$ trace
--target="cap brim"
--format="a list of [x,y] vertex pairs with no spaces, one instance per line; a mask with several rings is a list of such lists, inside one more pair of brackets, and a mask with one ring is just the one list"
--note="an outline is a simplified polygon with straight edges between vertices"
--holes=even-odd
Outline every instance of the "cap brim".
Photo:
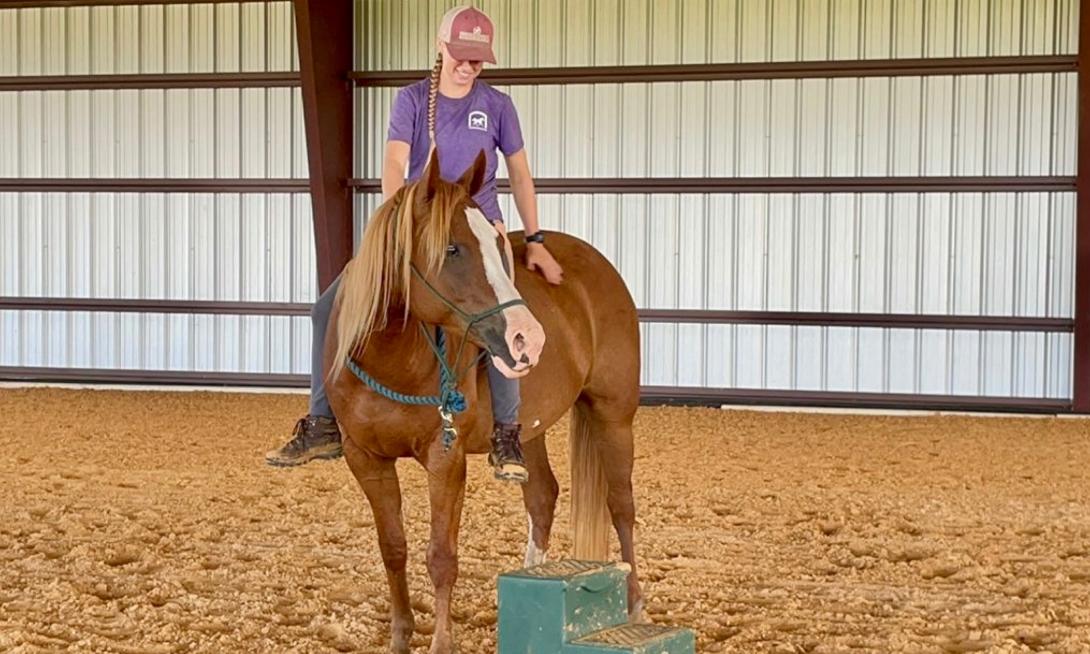
[[491,47],[487,45],[481,44],[448,43],[447,47],[451,55],[455,58],[462,61],[482,61],[495,64],[496,59]]

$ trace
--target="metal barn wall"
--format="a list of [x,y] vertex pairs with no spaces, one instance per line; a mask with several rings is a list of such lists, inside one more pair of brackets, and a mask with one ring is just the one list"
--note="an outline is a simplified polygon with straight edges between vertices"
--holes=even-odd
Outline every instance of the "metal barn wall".
[[[1075,193],[937,193],[538,195],[542,225],[587,238],[621,270],[640,308],[667,308],[1007,315],[1070,318],[1073,314]],[[497,87],[512,94],[521,118],[533,172],[540,177],[1075,175],[1076,81],[1074,73],[813,80],[766,80]],[[1078,47],[1076,0],[661,0],[594,0],[479,2],[497,22],[499,66],[518,67],[1070,54]],[[1070,398],[1073,341],[1070,334],[755,325],[643,324],[644,384],[655,385]],[[436,25],[450,2],[411,3],[371,0],[357,4],[361,70],[429,69]],[[358,90],[358,177],[378,178],[392,88]],[[518,227],[513,201],[503,197],[505,216]],[[377,196],[362,196],[359,214],[373,209]]]
[[[305,193],[12,193],[0,193],[0,295],[67,297],[308,302],[316,296],[310,197]],[[203,89],[28,91],[0,92],[0,178],[307,178],[308,172],[299,88]],[[298,69],[291,2],[270,3],[119,6],[0,10],[0,76],[282,71]],[[309,371],[310,323],[306,317],[25,311],[0,311],[0,365],[304,373]]]

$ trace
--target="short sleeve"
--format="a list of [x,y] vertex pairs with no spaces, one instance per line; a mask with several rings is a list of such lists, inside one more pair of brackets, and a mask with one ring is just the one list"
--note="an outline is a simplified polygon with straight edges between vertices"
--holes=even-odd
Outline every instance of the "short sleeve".
[[516,153],[524,147],[524,142],[518,115],[513,102],[510,97],[505,95],[499,125],[499,149],[506,157]]
[[387,139],[401,141],[412,144],[414,135],[417,110],[416,102],[409,86],[399,90],[395,97],[389,118]]

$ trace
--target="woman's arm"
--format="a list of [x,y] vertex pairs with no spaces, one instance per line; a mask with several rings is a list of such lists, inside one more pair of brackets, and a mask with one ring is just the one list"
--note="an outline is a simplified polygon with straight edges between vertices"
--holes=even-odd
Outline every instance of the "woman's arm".
[[517,209],[527,235],[536,233],[539,229],[537,210],[536,191],[529,167],[525,148],[507,157],[506,161],[512,191]]
[[[526,236],[539,232],[536,195],[534,184],[529,167],[525,149],[522,149],[506,158],[507,167],[512,191],[517,209],[523,224]],[[551,284],[559,284],[563,279],[563,270],[543,243],[529,242],[526,246],[526,261],[528,269],[540,271]]]
[[405,184],[405,173],[410,151],[410,144],[396,140],[389,140],[386,145],[383,163],[381,186],[382,184],[383,201],[387,200]]

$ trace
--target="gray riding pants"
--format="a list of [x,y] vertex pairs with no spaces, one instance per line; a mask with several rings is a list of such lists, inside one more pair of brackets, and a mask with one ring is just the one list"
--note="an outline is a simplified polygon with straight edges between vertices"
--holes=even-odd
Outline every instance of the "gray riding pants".
[[[310,403],[309,414],[333,418],[333,414],[325,390],[325,379],[322,371],[323,361],[324,340],[334,300],[341,279],[339,275],[312,307],[311,315],[312,325],[312,352]],[[498,423],[512,424],[517,422],[520,405],[520,385],[518,379],[507,379],[490,361],[487,366],[494,421]]]

